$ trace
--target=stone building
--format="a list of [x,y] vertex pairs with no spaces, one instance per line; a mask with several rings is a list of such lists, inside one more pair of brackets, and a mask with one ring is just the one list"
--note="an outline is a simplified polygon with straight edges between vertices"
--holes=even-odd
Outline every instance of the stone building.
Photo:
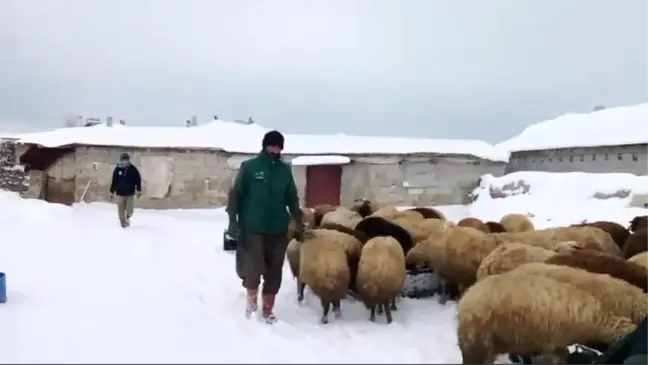
[[507,141],[500,143],[497,147],[511,152],[509,165],[505,171],[509,172],[524,171],[614,173],[631,173],[637,175],[648,175],[648,104],[644,103],[639,105],[604,109],[584,114],[567,114],[554,119],[529,126],[519,135]]
[[[21,135],[17,145],[20,162],[29,168],[30,187],[24,196],[67,204],[79,201],[104,201],[108,199],[111,175],[121,152],[128,152],[143,175],[143,197],[137,205],[144,208],[199,208],[225,205],[227,192],[242,161],[259,152],[262,135],[267,130],[255,124],[214,121],[209,124],[189,128],[163,127],[98,126],[60,129],[54,131]],[[487,173],[500,175],[504,172],[508,155],[500,153],[491,145],[482,141],[359,137],[343,135],[286,135],[286,147],[282,157],[291,165],[302,203],[311,206],[324,203],[347,204],[358,198],[367,198],[403,205],[459,204],[468,202],[468,195],[476,185],[480,176]]]

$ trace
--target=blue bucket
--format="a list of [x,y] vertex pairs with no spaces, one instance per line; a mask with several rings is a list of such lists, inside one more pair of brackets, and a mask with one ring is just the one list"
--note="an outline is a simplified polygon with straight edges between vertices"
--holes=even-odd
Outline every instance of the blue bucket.
[[0,303],[5,303],[7,299],[6,280],[6,278],[5,273],[0,272]]

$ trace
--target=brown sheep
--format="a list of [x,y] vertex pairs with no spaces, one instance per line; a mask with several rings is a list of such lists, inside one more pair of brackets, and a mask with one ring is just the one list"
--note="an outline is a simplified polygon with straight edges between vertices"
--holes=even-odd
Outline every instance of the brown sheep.
[[647,269],[648,269],[648,251],[645,251],[635,255],[628,259],[629,262],[632,262],[641,266]]
[[[431,235],[428,239],[419,243],[408,253],[407,262],[420,261],[416,263],[425,263],[434,269],[442,280],[458,286],[460,291],[472,285],[476,280],[476,273],[481,263],[486,256],[497,247],[498,243],[493,236],[470,227],[451,227],[447,226],[437,234]],[[443,292],[440,298],[442,303],[449,299]]]
[[534,262],[543,262],[556,254],[556,252],[539,247],[518,243],[504,243],[493,250],[484,258],[479,267],[476,274],[478,282],[488,276],[505,273],[510,271],[525,263]]
[[641,229],[645,229],[648,228],[648,215],[643,215],[645,216],[637,216],[633,218],[630,222],[629,231],[631,232],[635,232]]
[[490,233],[490,230],[488,226],[483,222],[480,219],[472,217],[465,217],[467,218],[463,218],[457,222],[457,226],[464,227],[471,227],[476,229],[485,233]]
[[644,292],[648,292],[648,270],[638,264],[627,261],[619,257],[613,256],[600,252],[589,250],[581,250],[577,249],[572,251],[555,255],[544,261],[549,264],[579,268],[593,273],[602,274],[606,274],[612,277],[620,279],[643,290]]
[[416,207],[408,209],[410,211],[414,211],[419,213],[426,219],[435,219],[446,220],[446,218],[444,214],[440,211],[436,209],[428,207]]
[[528,263],[520,266],[509,273],[523,273],[529,275],[538,275],[569,284],[581,290],[586,291],[591,294],[599,300],[606,311],[615,315],[628,318],[638,324],[648,313],[648,301],[644,292],[640,289],[620,279],[615,278],[605,274],[600,274],[589,272],[585,270],[568,266],[563,266],[540,263]]
[[640,253],[648,250],[648,231],[645,227],[636,231],[629,235],[624,245],[623,252],[623,256],[627,259]]
[[328,204],[323,204],[315,207],[313,211],[313,227],[315,228],[319,226],[324,215],[329,212],[336,210],[336,206]]
[[599,228],[609,234],[618,247],[622,249],[625,242],[630,233],[626,228],[619,224],[614,222],[604,221],[598,221],[594,222],[577,224],[572,226],[587,226],[592,227]]
[[320,298],[323,311],[321,322],[328,323],[328,315],[331,305],[337,318],[341,316],[340,300],[347,293],[350,279],[350,271],[348,263],[349,257],[353,255],[358,255],[362,246],[355,238],[347,234],[327,229],[306,230],[304,236],[305,240],[300,246],[300,252],[299,279],[301,283],[298,297],[303,298],[303,290],[306,285]]
[[487,221],[486,224],[488,227],[490,232],[493,233],[499,233],[506,232],[506,230],[502,224],[498,222]]
[[501,218],[500,223],[504,228],[506,232],[514,232],[512,233],[532,231],[534,230],[534,226],[530,219],[526,216],[521,214],[512,214],[514,213],[505,215]]
[[387,324],[392,322],[391,310],[396,310],[395,297],[399,294],[406,277],[406,273],[404,253],[399,242],[393,238],[384,236],[373,238],[366,243],[362,249],[357,271],[357,290],[365,305],[370,311],[370,321],[374,322],[377,308],[380,314],[384,309]]
[[471,287],[466,291],[457,306],[457,325],[458,342],[462,355],[462,364],[493,364],[496,355],[510,353],[529,356],[539,353],[558,353],[565,357],[566,347],[576,343],[590,343],[594,342],[613,343],[619,335],[627,335],[636,329],[636,325],[628,318],[615,316],[604,310],[600,301],[588,292],[546,277],[524,274],[514,274],[517,269],[505,274],[489,276]]

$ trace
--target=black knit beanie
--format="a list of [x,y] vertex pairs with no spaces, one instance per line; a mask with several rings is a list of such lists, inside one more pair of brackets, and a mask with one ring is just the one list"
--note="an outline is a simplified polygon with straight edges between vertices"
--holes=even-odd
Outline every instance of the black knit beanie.
[[279,132],[275,130],[268,132],[264,135],[264,137],[262,141],[262,146],[264,149],[268,146],[278,146],[282,148],[283,150],[284,146],[284,139],[283,135]]

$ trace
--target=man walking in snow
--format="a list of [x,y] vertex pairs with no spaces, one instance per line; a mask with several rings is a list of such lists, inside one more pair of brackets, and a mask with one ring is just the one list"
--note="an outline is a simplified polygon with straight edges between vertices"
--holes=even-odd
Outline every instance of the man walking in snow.
[[287,233],[290,217],[295,221],[295,238],[303,241],[303,224],[297,191],[290,166],[281,161],[280,154],[284,145],[284,137],[277,131],[270,131],[263,137],[262,150],[257,156],[242,163],[229,196],[227,211],[229,216],[228,234],[238,239],[237,255],[241,265],[239,272],[243,279],[243,285],[247,290],[246,313],[248,317],[258,309],[258,295],[261,278],[263,279],[261,316],[268,323],[273,323],[277,320],[273,311],[276,293],[280,290],[285,253],[288,244]]
[[125,228],[130,225],[130,218],[132,217],[134,209],[134,196],[137,194],[138,199],[141,195],[141,177],[137,168],[132,164],[128,153],[122,153],[120,160],[114,170],[110,188],[111,200],[114,200],[117,194],[116,203],[118,210],[118,216],[122,227]]

